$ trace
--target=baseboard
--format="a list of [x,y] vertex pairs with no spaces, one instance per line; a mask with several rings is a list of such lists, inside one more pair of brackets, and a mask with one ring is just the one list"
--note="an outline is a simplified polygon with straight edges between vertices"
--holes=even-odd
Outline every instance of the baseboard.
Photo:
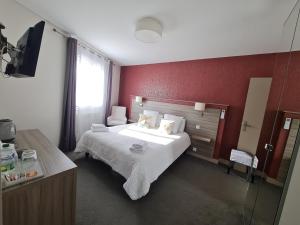
[[267,176],[265,180],[267,180],[265,181],[271,184],[276,186],[281,187],[283,188],[284,186],[285,185],[281,182],[273,178]]
[[189,151],[187,151],[187,154],[197,158],[205,160],[215,164],[218,164],[219,162],[219,160],[217,159],[215,159],[199,155],[199,154]]
[[230,161],[229,161],[225,159],[221,158],[217,160],[220,162],[218,163],[226,166],[230,166]]

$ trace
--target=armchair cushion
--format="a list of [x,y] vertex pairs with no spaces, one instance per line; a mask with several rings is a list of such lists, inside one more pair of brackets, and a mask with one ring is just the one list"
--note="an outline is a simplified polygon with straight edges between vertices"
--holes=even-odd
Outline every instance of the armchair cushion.
[[116,106],[112,106],[112,115],[107,118],[107,125],[110,126],[122,125],[127,123],[127,119],[125,115],[126,115],[126,107]]

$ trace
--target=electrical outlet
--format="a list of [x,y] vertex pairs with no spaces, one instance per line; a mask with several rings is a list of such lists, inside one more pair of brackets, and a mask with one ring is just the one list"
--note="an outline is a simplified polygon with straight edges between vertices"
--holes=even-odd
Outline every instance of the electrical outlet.
[[197,152],[197,148],[195,147],[193,147],[192,150],[193,152]]
[[197,128],[199,131],[200,127],[200,124],[197,124],[196,126],[196,130]]

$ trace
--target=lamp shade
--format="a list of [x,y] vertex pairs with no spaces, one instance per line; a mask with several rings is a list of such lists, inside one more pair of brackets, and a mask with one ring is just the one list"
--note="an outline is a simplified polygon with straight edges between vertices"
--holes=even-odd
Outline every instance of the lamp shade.
[[143,96],[136,96],[135,98],[135,102],[138,103],[142,103],[143,98],[141,97]]
[[205,103],[197,102],[195,102],[195,104],[194,109],[198,111],[204,112],[205,110]]

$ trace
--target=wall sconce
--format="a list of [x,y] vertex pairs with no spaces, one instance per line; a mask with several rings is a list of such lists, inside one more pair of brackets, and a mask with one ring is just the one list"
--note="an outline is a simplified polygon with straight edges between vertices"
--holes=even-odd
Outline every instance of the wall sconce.
[[135,98],[135,102],[139,104],[139,106],[143,106],[142,100],[143,102],[143,97],[141,96],[136,96]]
[[198,111],[202,113],[201,116],[204,116],[205,107],[205,103],[197,102],[195,102],[194,110]]

